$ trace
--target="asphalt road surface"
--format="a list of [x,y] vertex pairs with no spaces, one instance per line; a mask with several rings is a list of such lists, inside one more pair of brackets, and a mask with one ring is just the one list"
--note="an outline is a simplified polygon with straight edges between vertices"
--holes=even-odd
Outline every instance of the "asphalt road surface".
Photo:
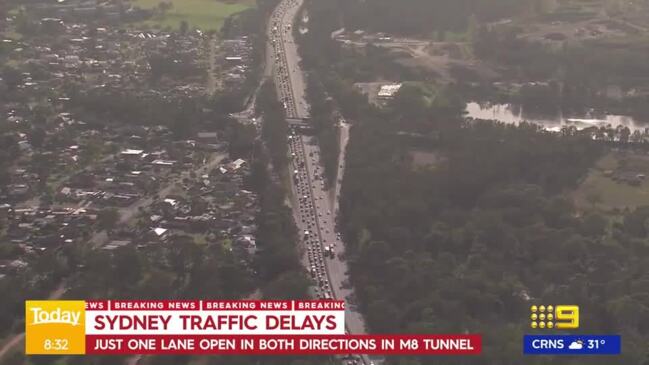
[[[348,332],[354,334],[366,334],[364,318],[355,305],[353,288],[350,284],[348,273],[348,266],[345,260],[345,248],[342,238],[336,229],[337,199],[334,198],[339,194],[339,186],[337,182],[330,193],[325,187],[319,147],[313,137],[301,135],[294,131],[290,137],[290,151],[292,156],[291,175],[294,216],[303,238],[304,257],[303,262],[315,282],[315,295],[321,298],[334,298],[344,300],[346,304],[346,324]],[[305,89],[304,74],[300,67],[300,60],[297,47],[293,37],[293,25],[304,0],[283,0],[272,14],[269,24],[269,39],[273,56],[273,73],[280,100],[284,103],[288,118],[309,118],[309,107],[305,99]],[[348,125],[341,123],[341,150],[348,143]],[[365,356],[345,360],[349,363],[371,363]],[[340,171],[344,166],[344,155],[341,154]]]
[[308,106],[305,100],[305,85],[304,74],[299,66],[300,59],[296,45],[293,37],[293,23],[304,0],[285,0],[280,3],[271,17],[269,24],[269,39],[272,44],[273,59],[275,64],[273,70],[278,93],[281,101],[284,102],[288,118],[292,119],[307,118],[309,115]]

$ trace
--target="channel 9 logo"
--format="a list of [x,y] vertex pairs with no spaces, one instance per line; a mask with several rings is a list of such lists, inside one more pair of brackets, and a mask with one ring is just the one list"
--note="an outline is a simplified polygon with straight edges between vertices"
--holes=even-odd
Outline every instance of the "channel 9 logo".
[[532,328],[563,329],[575,329],[579,328],[579,307],[575,305],[558,305],[554,306],[550,305],[546,306],[542,305],[538,306],[534,305],[530,309],[531,313],[530,318]]

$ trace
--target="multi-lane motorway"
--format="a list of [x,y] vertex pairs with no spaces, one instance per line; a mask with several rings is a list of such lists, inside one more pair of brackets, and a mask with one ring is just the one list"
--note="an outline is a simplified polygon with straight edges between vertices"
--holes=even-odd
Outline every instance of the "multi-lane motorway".
[[283,102],[286,110],[286,114],[289,119],[298,119],[307,118],[309,114],[308,106],[305,100],[305,87],[304,74],[300,68],[298,50],[293,37],[292,24],[301,7],[303,0],[283,0],[276,8],[269,22],[270,32],[271,51],[273,56],[273,74],[281,102]]
[[[354,334],[366,334],[365,321],[355,305],[353,289],[349,280],[347,263],[345,259],[345,247],[336,226],[337,202],[339,183],[327,189],[324,181],[319,148],[314,138],[292,130],[289,136],[291,159],[292,202],[295,220],[300,230],[304,251],[303,262],[312,277],[314,284],[314,294],[320,298],[334,298],[346,301],[346,323],[348,332]],[[269,22],[269,51],[272,55],[273,76],[277,87],[278,95],[286,110],[288,119],[307,119],[309,115],[308,104],[305,99],[305,89],[304,74],[300,66],[300,59],[293,35],[293,23],[300,10],[303,0],[283,0],[274,11]],[[348,134],[347,125],[341,122],[341,144],[345,146]],[[345,360],[350,363],[372,363],[364,356]],[[341,158],[339,176],[342,174],[344,158]]]

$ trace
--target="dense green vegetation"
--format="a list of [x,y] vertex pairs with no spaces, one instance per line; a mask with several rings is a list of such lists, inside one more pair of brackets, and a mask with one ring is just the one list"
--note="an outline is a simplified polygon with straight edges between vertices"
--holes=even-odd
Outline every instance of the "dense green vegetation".
[[554,80],[548,84],[529,85],[515,94],[510,100],[521,103],[527,109],[551,113],[581,111],[590,108],[606,110],[614,110],[619,113],[643,116],[649,115],[646,95],[641,94],[619,100],[608,98],[602,91],[609,86],[619,86],[622,91],[644,86],[649,67],[642,59],[649,49],[649,44],[644,39],[636,38],[624,41],[616,40],[600,40],[569,44],[559,49],[555,49],[517,37],[521,30],[516,28],[491,29],[483,27],[474,33],[474,49],[477,56],[508,69],[510,79],[528,80]]
[[257,258],[257,266],[264,283],[263,290],[264,296],[270,299],[295,299],[306,298],[309,282],[301,265],[297,249],[298,235],[292,216],[290,208],[285,205],[286,193],[279,184],[273,182],[268,171],[268,158],[260,158],[255,163],[254,180],[260,190],[262,210],[257,220],[259,226],[258,235],[260,251]]
[[367,106],[367,98],[359,93],[352,82],[371,81],[377,74],[387,79],[398,79],[400,75],[416,78],[420,75],[395,64],[385,51],[376,47],[370,47],[364,52],[350,49],[342,50],[328,35],[336,28],[339,8],[335,2],[311,1],[308,7],[321,16],[317,19],[311,19],[309,23],[309,32],[301,35],[296,29],[295,36],[300,46],[303,67],[308,72],[306,97],[310,105],[311,122],[321,150],[321,159],[324,165],[325,178],[330,184],[336,177],[339,152],[339,135],[337,125],[342,113],[346,119],[353,120],[361,115],[361,110]]
[[307,296],[308,280],[301,265],[297,248],[298,236],[297,229],[294,223],[290,208],[285,203],[287,194],[278,179],[272,177],[273,173],[268,168],[272,165],[275,169],[275,174],[280,174],[288,167],[288,126],[284,114],[284,110],[277,98],[275,87],[272,82],[268,82],[263,85],[257,100],[258,108],[264,120],[262,132],[263,145],[258,145],[250,183],[261,193],[262,213],[257,219],[259,227],[258,236],[261,243],[261,250],[258,258],[261,276],[270,282],[265,292],[268,298],[302,298]]
[[[594,333],[621,333],[625,339],[625,355],[615,363],[636,365],[645,354],[644,344],[649,336],[649,323],[632,313],[647,313],[647,234],[642,223],[648,217],[646,207],[625,215],[622,223],[613,224],[598,214],[578,215],[564,191],[574,187],[600,154],[601,148],[585,136],[577,134],[548,134],[528,125],[519,128],[488,123],[467,124],[456,118],[434,118],[441,113],[437,108],[424,109],[435,137],[396,138],[397,132],[409,129],[409,120],[395,122],[395,116],[411,111],[394,106],[391,111],[354,124],[342,194],[340,225],[347,239],[353,280],[372,332],[476,332],[485,334],[485,357],[472,361],[439,363],[521,364],[520,343],[522,334],[529,332],[527,317],[530,303],[563,302],[578,303],[583,309],[582,331]],[[407,154],[413,144],[424,145],[444,158],[435,169],[416,169]],[[550,364],[550,359],[526,359],[525,363]],[[391,359],[396,363],[427,363],[422,361]],[[565,364],[582,364],[584,359],[570,359]]]
[[262,135],[267,147],[273,164],[277,171],[281,171],[288,166],[288,140],[289,128],[286,120],[285,111],[277,96],[275,84],[271,81],[268,81],[263,84],[257,99],[257,109],[261,111],[263,119],[262,131]]
[[[529,124],[516,127],[493,123],[469,123],[462,119],[463,103],[456,84],[440,89],[433,99],[418,86],[406,86],[384,110],[373,108],[351,85],[369,75],[381,79],[387,72],[404,76],[388,58],[368,57],[375,50],[356,51],[339,48],[328,36],[341,25],[335,4],[313,1],[308,4],[310,17],[308,38],[311,44],[301,43],[305,64],[315,70],[327,94],[331,95],[346,117],[353,120],[341,201],[341,216],[338,223],[346,239],[353,283],[372,332],[474,332],[484,334],[485,356],[473,359],[435,359],[435,364],[556,364],[557,358],[521,358],[521,335],[533,332],[528,324],[529,306],[535,303],[577,303],[582,309],[582,333],[621,333],[625,340],[624,356],[615,359],[616,364],[640,364],[647,359],[646,343],[649,338],[647,270],[647,236],[643,223],[648,217],[646,207],[624,213],[618,221],[592,211],[580,212],[573,205],[570,194],[606,149],[584,133],[569,129],[553,135]],[[535,56],[548,57],[546,51],[518,43],[511,50],[525,56],[512,55],[511,65],[530,67],[528,73],[553,72],[542,61],[531,63]],[[522,89],[522,98],[534,99],[536,105],[557,105],[556,84],[549,83],[538,89]],[[435,167],[420,168],[413,163],[410,152],[415,148],[437,156]],[[562,364],[610,364],[610,359],[561,358]],[[390,364],[429,364],[431,359],[409,358],[388,358]],[[388,10],[423,2],[406,1],[383,5]],[[386,26],[393,27],[411,20],[392,15]],[[480,52],[492,52],[495,57],[508,57],[484,44]],[[362,7],[376,6],[379,0],[349,3]],[[356,61],[369,65],[363,70],[350,66]],[[376,14],[369,11],[361,17],[373,19]],[[575,99],[583,90],[573,87]]]
[[482,21],[490,21],[508,17],[528,11],[533,11],[542,9],[547,0],[456,0],[452,1],[440,0],[402,0],[398,1],[384,0],[353,0],[349,1],[338,1],[347,27],[351,29],[364,29],[377,32],[386,32],[400,34],[429,34],[433,32],[456,31],[465,31],[473,16]]
[[321,150],[321,161],[324,165],[325,177],[326,183],[330,185],[334,182],[338,170],[339,146],[340,140],[337,126],[338,122],[338,118],[334,113],[334,104],[332,99],[328,97],[318,77],[313,74],[311,74],[307,82],[307,99],[310,105],[311,122]]
[[[5,187],[9,183],[10,179],[10,170],[11,163],[18,155],[18,146],[17,142],[13,138],[7,137],[2,137],[0,142],[2,143],[3,148],[0,152],[0,186]],[[6,122],[0,122],[0,131],[4,130],[8,127]]]

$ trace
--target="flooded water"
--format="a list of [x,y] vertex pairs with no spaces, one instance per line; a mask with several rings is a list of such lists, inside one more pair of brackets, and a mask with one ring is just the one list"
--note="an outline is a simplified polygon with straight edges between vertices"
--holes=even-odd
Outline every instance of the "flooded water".
[[551,131],[558,131],[565,126],[574,126],[578,129],[582,129],[594,126],[598,127],[607,126],[614,128],[621,126],[628,127],[632,132],[636,130],[643,132],[645,128],[649,128],[649,121],[641,121],[628,116],[607,114],[601,115],[566,116],[562,115],[558,115],[553,117],[532,115],[524,112],[522,108],[516,106],[511,104],[488,104],[473,102],[467,103],[467,117],[471,117],[477,119],[496,120],[504,123],[513,124],[517,124],[523,121],[542,125],[544,129]]

